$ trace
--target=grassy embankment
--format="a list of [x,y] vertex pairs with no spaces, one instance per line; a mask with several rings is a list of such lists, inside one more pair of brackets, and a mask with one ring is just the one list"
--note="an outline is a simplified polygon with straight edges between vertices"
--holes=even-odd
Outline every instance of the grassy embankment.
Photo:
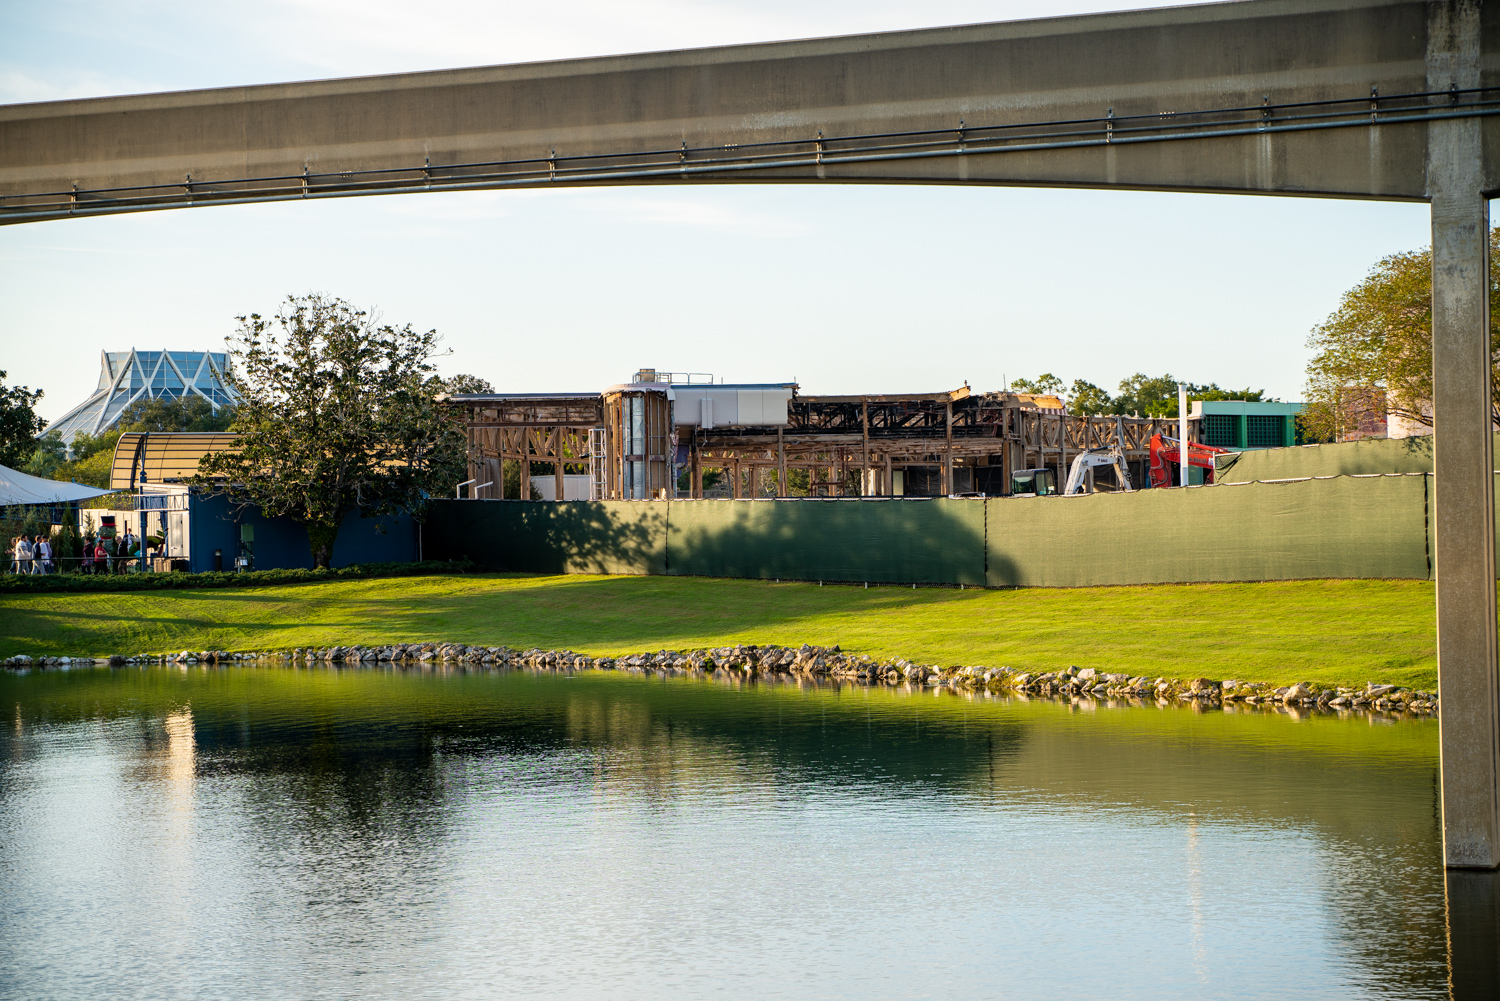
[[0,654],[104,655],[214,648],[232,650],[444,640],[474,644],[571,649],[595,655],[746,643],[840,644],[847,650],[935,663],[997,665],[1044,670],[1072,664],[1151,675],[1358,684],[1373,680],[1431,689],[1435,684],[1433,584],[1421,581],[1322,581],[998,591],[834,586],[700,578],[494,575],[363,580],[250,589],[10,596],[0,598]]

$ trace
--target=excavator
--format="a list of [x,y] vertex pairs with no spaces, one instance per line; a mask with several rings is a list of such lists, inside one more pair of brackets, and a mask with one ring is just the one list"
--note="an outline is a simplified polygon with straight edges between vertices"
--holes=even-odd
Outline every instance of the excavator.
[[[1149,441],[1150,477],[1151,487],[1166,487],[1171,485],[1171,474],[1166,463],[1180,464],[1180,440],[1155,433]],[[1205,483],[1214,483],[1215,455],[1233,450],[1194,442],[1188,442],[1188,465],[1206,469]]]
[[[1124,451],[1118,441],[1108,446],[1089,449],[1078,453],[1071,464],[1067,481],[1063,489],[1058,492],[1054,470],[1045,468],[1018,470],[1012,474],[1012,496],[1076,495],[1086,492],[1086,475],[1089,469],[1101,466],[1115,466],[1118,485],[1125,493],[1133,490]],[[1171,485],[1172,477],[1166,463],[1180,463],[1179,439],[1156,434],[1149,440],[1150,487],[1166,487]],[[1194,442],[1188,442],[1188,465],[1206,469],[1206,483],[1214,483],[1214,455],[1233,450]]]
[[1123,491],[1130,492],[1132,488],[1125,456],[1119,444],[1091,449],[1078,453],[1071,465],[1069,475],[1063,493],[1065,495],[1084,493],[1086,474],[1089,469],[1101,466],[1114,466],[1118,484]]
[[[1133,489],[1123,446],[1124,434],[1121,419],[1116,417],[1116,441],[1111,445],[1084,450],[1078,453],[1071,464],[1062,496],[1087,493],[1087,472],[1094,467],[1114,466],[1116,474],[1116,480],[1121,490],[1129,493]],[[1058,494],[1055,471],[1047,468],[1017,470],[1012,475],[1011,496],[1041,496]]]

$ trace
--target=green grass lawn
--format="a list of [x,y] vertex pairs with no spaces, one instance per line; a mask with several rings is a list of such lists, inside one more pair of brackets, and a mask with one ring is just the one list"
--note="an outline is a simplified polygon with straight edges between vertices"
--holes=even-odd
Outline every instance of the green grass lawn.
[[705,578],[493,575],[374,579],[245,589],[11,596],[0,598],[0,654],[105,655],[216,648],[229,650],[441,640],[518,647],[567,648],[595,655],[745,643],[840,644],[847,650],[945,664],[1001,665],[1048,670],[1071,664],[1150,675],[1363,684],[1372,680],[1429,688],[1436,684],[1433,584],[1425,581],[1318,581],[988,591],[839,586]]

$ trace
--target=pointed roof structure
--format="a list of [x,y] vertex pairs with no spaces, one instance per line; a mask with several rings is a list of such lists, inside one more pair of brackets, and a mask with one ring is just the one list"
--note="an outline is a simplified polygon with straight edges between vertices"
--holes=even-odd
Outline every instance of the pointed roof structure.
[[137,402],[149,399],[176,399],[195,395],[207,400],[216,412],[222,407],[233,406],[239,397],[227,383],[228,355],[222,352],[192,351],[138,351],[133,349],[127,352],[102,352],[99,383],[93,395],[47,427],[45,434],[55,430],[69,443],[80,433],[97,435],[111,428],[127,408]]

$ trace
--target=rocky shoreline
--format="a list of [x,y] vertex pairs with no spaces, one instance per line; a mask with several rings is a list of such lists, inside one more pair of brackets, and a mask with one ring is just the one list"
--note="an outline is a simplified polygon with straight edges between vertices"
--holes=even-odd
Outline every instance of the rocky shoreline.
[[899,687],[1107,701],[1138,705],[1187,703],[1202,707],[1242,706],[1344,712],[1356,710],[1398,717],[1432,716],[1438,709],[1437,693],[1372,682],[1363,688],[1324,688],[1308,683],[1280,686],[1237,680],[1151,678],[1073,666],[1050,672],[1025,672],[1005,667],[921,665],[904,659],[882,660],[844,652],[838,647],[753,645],[595,657],[566,650],[543,650],[428,642],[385,646],[358,646],[237,652],[189,651],[166,655],[111,656],[107,658],[14,656],[3,661],[3,667],[21,670],[79,666],[222,665],[275,661],[299,665],[454,665],[541,670],[620,670],[625,671],[821,679]]

